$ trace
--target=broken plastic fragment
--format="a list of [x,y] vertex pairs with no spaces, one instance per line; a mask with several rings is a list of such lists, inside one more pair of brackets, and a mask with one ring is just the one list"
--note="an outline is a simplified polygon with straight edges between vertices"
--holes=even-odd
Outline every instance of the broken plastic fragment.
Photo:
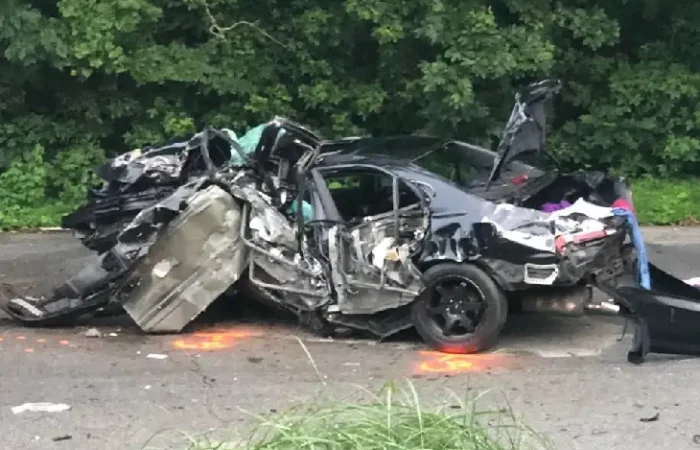
[[72,439],[72,436],[70,435],[64,435],[60,436],[52,438],[52,441],[57,442],[65,441],[68,440]]
[[695,277],[691,278],[684,280],[685,283],[691,285],[691,286],[700,287],[700,277]]
[[56,412],[63,412],[69,410],[70,406],[66,404],[58,404],[43,402],[37,403],[27,403],[17,406],[11,408],[13,414],[20,414],[26,412],[47,412],[51,413]]
[[165,259],[160,261],[153,267],[152,272],[156,277],[160,278],[164,278],[170,271],[174,265],[169,259]]
[[163,354],[149,354],[148,353],[147,358],[154,359],[163,360],[168,358],[168,356]]
[[650,417],[646,417],[640,418],[640,422],[654,422],[659,420],[660,414],[658,411],[657,413]]
[[[382,269],[386,260],[393,260],[388,258],[390,249],[394,242],[394,238],[390,237],[386,237],[378,244],[374,248],[371,253],[372,255],[372,262],[377,268]],[[356,243],[357,241],[360,239],[356,239]]]
[[268,242],[272,240],[270,235],[267,231],[261,217],[257,216],[251,219],[249,223],[249,228],[258,232],[260,238]]
[[102,335],[100,331],[98,329],[94,328],[89,328],[85,333],[85,337],[92,338],[98,338],[102,337]]

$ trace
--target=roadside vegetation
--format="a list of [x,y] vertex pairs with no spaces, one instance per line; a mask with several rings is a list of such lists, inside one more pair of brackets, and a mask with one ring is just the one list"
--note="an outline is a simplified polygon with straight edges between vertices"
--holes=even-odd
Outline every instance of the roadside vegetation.
[[408,382],[406,390],[397,389],[391,382],[369,403],[344,403],[332,405],[312,404],[303,405],[276,417],[260,417],[249,438],[233,443],[194,443],[188,450],[297,450],[301,448],[312,450],[388,450],[541,450],[553,448],[548,441],[521,423],[510,410],[477,411],[473,403],[453,395],[446,404],[436,408],[426,407],[425,402],[420,401],[413,385]]
[[0,229],[57,225],[61,215],[82,201],[89,168],[105,158],[147,144],[187,136],[206,125],[230,128],[240,133],[279,114],[305,123],[329,136],[420,132],[448,136],[492,147],[512,106],[514,87],[549,76],[563,79],[565,88],[556,104],[549,147],[568,169],[609,169],[633,179],[642,222],[657,224],[691,223],[698,219],[696,177],[700,172],[700,69],[700,46],[694,45],[700,32],[700,7],[694,2],[627,1],[527,2],[515,0],[346,0],[331,2],[312,0],[237,2],[222,0],[8,0],[0,4]]
[[700,225],[700,179],[666,179],[644,178],[632,182],[633,197],[640,223],[647,225]]

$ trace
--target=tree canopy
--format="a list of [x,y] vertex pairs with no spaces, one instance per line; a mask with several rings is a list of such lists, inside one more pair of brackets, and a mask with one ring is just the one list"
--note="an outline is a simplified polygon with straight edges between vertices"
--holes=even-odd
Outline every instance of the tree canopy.
[[549,146],[570,167],[605,167],[634,177],[643,175],[680,176],[695,174],[700,166],[700,70],[700,3],[691,1],[629,0],[610,2],[591,0],[337,0],[262,0],[255,2],[217,0],[5,0],[0,12],[0,223],[31,209],[41,223],[83,199],[86,169],[106,156],[140,146],[190,134],[205,125],[225,126],[241,132],[278,114],[308,124],[327,136],[429,132],[492,146],[512,107],[514,88],[543,77],[561,78],[565,88],[556,103]]

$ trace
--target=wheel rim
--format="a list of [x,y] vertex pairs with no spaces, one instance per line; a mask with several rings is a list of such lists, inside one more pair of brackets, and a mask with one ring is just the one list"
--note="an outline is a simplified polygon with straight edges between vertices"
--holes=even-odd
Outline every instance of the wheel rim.
[[432,327],[444,337],[450,339],[458,339],[467,337],[474,333],[480,324],[488,307],[485,297],[477,285],[467,278],[456,276],[449,276],[436,281],[430,288],[426,311]]

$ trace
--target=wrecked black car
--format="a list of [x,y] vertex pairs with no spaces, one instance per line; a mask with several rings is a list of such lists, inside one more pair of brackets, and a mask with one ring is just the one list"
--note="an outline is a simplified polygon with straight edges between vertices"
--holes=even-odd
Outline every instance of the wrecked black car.
[[[206,129],[187,141],[134,151],[109,162],[98,171],[106,184],[90,193],[87,204],[64,219],[64,226],[73,229],[86,246],[96,251],[95,260],[46,298],[25,298],[8,293],[2,307],[21,323],[41,325],[67,321],[112,304],[120,304],[145,332],[179,332],[218,297],[231,288],[265,302],[295,312],[304,323],[319,332],[331,333],[335,327],[363,330],[382,338],[413,326],[431,347],[444,352],[471,353],[493,346],[507,320],[509,309],[576,314],[602,310],[631,317],[638,325],[630,360],[641,361],[647,352],[689,352],[694,347],[679,344],[679,330],[669,331],[675,322],[700,312],[700,291],[649,265],[624,179],[596,172],[565,173],[527,164],[518,158],[529,153],[545,154],[545,102],[561,88],[557,80],[535,83],[516,95],[515,105],[496,152],[466,143],[424,136],[324,140],[307,128],[280,117],[239,137],[231,130]],[[613,301],[593,303],[592,286],[605,291]]]

